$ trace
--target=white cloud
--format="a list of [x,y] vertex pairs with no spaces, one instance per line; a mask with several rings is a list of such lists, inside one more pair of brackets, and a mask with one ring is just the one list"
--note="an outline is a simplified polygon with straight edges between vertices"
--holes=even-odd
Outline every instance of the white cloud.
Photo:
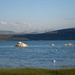
[[16,23],[10,23],[8,24],[15,26],[19,24]]
[[1,27],[7,30],[6,28],[9,28],[7,29],[12,31],[19,32],[23,32],[27,33],[36,32],[41,32],[43,29],[40,27],[39,26],[37,27],[31,23],[23,22],[17,22],[19,23],[11,22],[6,22],[2,21],[1,23],[0,21],[0,27]]
[[0,22],[0,24],[4,24],[4,25],[8,23],[6,22],[2,22],[4,21]]
[[30,23],[24,22],[20,22],[16,23],[7,23],[12,26],[14,31],[19,32],[24,32],[29,33],[34,31],[35,30],[34,26]]

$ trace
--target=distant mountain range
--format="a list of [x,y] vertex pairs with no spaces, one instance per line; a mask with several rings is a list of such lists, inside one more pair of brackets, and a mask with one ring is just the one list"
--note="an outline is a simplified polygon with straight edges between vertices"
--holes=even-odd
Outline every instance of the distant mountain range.
[[16,33],[12,31],[8,31],[0,30],[0,34],[14,34]]
[[[52,31],[38,34],[10,34],[4,35],[0,35],[0,40],[75,40],[75,28],[66,28],[68,29],[64,29]],[[12,33],[14,33],[13,31]]]

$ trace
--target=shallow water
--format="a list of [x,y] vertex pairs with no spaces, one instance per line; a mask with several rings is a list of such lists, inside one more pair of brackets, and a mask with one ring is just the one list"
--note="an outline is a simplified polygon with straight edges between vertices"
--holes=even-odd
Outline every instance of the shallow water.
[[[55,69],[66,68],[70,68],[74,67],[75,69],[75,40],[59,40],[55,41],[54,39],[53,41],[47,40],[49,41],[20,41],[24,43],[25,43],[29,45],[28,47],[22,47],[18,48],[20,47],[15,47],[15,46],[19,41],[0,41],[0,68],[22,68],[27,67],[31,68],[29,67],[36,68],[40,68]],[[74,45],[70,46],[64,46],[62,45],[66,43],[71,43]],[[55,44],[55,46],[50,46],[50,44]],[[56,60],[55,64],[54,62],[53,64],[52,60]]]

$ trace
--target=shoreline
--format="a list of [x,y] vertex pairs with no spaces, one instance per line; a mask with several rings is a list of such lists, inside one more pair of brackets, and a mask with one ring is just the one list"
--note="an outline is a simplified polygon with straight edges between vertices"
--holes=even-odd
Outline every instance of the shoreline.
[[69,69],[56,69],[58,70],[50,69],[45,69],[31,68],[17,68],[13,69],[15,68],[9,69],[5,69],[7,68],[1,69],[0,67],[0,75],[75,75],[75,68]]
[[65,69],[63,70],[68,69],[75,69],[75,67],[64,66],[60,66],[63,68],[42,68],[30,67],[16,67],[12,68],[14,67],[8,68],[10,67],[6,68],[8,67],[2,67],[4,68],[0,67],[0,71],[2,69],[39,69],[52,70],[60,70]]

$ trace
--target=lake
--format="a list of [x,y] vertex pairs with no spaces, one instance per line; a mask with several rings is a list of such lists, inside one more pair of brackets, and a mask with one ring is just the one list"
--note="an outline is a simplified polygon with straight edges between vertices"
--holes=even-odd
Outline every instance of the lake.
[[[50,41],[50,40],[45,41],[41,40],[42,41],[20,41],[21,42],[25,43],[30,46],[26,47],[15,47],[19,41],[6,41],[0,41],[0,68],[39,68],[50,69],[54,69],[69,68],[75,68],[75,40],[54,40]],[[63,46],[65,45],[62,45],[66,43],[72,43],[72,45],[70,46]],[[50,44],[55,44],[55,46],[51,46]],[[54,63],[51,61],[55,60],[56,62]]]

